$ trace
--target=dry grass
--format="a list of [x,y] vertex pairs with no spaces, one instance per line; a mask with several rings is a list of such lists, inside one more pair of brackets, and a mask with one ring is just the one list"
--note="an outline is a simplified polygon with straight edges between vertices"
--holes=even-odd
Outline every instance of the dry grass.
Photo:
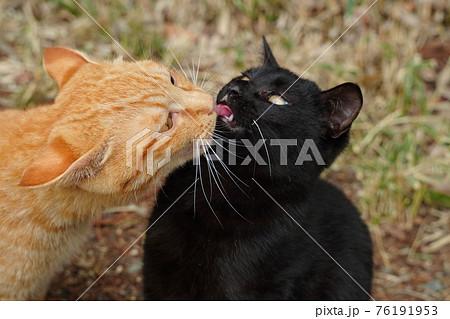
[[[449,8],[447,0],[417,1],[379,1],[303,76],[315,81],[324,89],[349,81],[360,83],[364,96],[364,107],[353,127],[351,145],[327,174],[344,171],[355,177],[352,198],[368,220],[374,225],[386,220],[410,224],[416,215],[425,216],[431,211],[443,217],[450,210],[450,155],[449,148],[450,86],[450,62]],[[308,0],[300,2],[275,0],[179,1],[169,0],[159,1],[129,0],[107,1],[79,0],[81,4],[136,58],[151,57],[176,67],[171,50],[187,69],[200,62],[200,78],[206,76],[213,95],[226,82],[245,68],[257,64],[260,56],[261,36],[265,35],[282,65],[300,74],[338,38],[373,1]],[[2,30],[0,37],[0,105],[16,107],[39,103],[53,97],[57,88],[41,69],[42,47],[54,45],[67,46],[86,51],[98,57],[107,58],[126,54],[71,0],[32,1],[2,0],[0,22]],[[448,225],[443,224],[443,236],[434,238],[431,242],[440,241],[448,232]]]

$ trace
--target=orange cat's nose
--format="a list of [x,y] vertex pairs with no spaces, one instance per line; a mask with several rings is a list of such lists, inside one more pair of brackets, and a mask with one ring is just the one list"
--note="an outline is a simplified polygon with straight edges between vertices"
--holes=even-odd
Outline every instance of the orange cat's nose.
[[174,101],[168,104],[168,108],[169,112],[189,112],[189,111],[205,113],[211,114],[215,108],[215,103],[213,97],[203,92],[203,96],[192,96],[184,99],[184,103],[182,104],[176,102],[178,101]]

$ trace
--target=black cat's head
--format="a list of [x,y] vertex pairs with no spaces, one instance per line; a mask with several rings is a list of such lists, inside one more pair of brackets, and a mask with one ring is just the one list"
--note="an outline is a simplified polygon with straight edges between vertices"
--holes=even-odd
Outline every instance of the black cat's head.
[[[329,166],[348,143],[348,132],[352,123],[357,116],[362,106],[362,96],[360,88],[355,83],[345,83],[326,91],[321,91],[314,82],[300,78],[292,72],[279,66],[272,53],[264,37],[263,39],[264,57],[262,66],[247,70],[224,86],[217,96],[216,111],[219,117],[215,130],[228,139],[244,140],[258,146],[258,140],[265,139],[265,146],[253,148],[253,153],[256,148],[267,165],[258,165],[258,175],[270,174],[282,179],[291,176],[295,171],[311,179],[316,178],[325,167]],[[238,153],[244,147],[236,147]]]

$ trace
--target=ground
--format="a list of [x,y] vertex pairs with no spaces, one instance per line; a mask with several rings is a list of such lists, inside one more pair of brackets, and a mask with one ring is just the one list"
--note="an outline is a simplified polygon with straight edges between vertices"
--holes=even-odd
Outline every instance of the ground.
[[[426,217],[416,216],[407,223],[384,221],[378,225],[369,225],[374,246],[374,275],[372,295],[375,300],[450,300],[450,245],[435,240],[448,231],[450,215],[444,215],[430,208],[425,208],[430,210]],[[81,250],[80,254],[74,257],[73,262],[58,274],[49,290],[48,300],[130,300],[142,300],[142,271],[143,237],[133,245],[136,239],[144,233],[147,227],[147,218],[134,212],[121,212],[98,219],[94,222],[93,231],[88,241]],[[353,178],[348,172],[332,174],[329,178],[335,185],[339,185],[350,199],[356,188]],[[90,288],[91,284],[127,250],[129,250]]]

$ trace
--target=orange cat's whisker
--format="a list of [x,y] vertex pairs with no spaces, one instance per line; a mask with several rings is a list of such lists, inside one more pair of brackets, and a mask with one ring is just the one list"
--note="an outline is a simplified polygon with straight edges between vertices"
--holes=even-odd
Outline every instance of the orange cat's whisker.
[[170,48],[168,49],[177,63],[180,69],[184,75],[187,80],[188,78],[188,77],[179,61],[171,49]]

